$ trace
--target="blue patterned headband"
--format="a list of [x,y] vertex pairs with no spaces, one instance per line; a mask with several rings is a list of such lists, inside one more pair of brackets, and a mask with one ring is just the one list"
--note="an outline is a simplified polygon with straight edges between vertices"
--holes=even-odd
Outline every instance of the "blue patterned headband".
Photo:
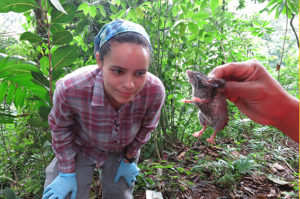
[[140,34],[144,37],[145,37],[148,42],[149,42],[150,48],[151,49],[150,39],[144,28],[140,25],[126,20],[121,19],[117,19],[113,21],[104,25],[97,35],[94,39],[94,42],[96,49],[100,51],[100,50],[104,44],[114,37],[121,33],[128,32],[134,32]]

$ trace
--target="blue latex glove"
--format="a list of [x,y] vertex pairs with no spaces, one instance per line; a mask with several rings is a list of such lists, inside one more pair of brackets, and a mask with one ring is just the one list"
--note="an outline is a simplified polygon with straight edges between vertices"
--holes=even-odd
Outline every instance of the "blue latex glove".
[[51,184],[46,187],[43,193],[43,198],[41,199],[63,199],[71,192],[72,192],[71,197],[71,199],[76,199],[77,189],[76,173],[65,173],[59,172],[59,174],[54,180]]
[[124,157],[121,161],[121,162],[114,180],[117,183],[119,181],[120,177],[124,177],[125,180],[130,187],[133,186],[133,182],[137,181],[136,180],[136,177],[138,174],[140,170],[135,163],[124,163]]

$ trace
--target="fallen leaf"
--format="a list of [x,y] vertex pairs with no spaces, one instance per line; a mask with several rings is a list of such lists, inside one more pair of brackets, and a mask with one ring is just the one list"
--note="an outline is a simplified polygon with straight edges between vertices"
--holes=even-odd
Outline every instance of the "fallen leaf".
[[279,178],[278,176],[267,175],[267,178],[271,181],[277,184],[282,185],[286,185],[290,183],[280,179]]

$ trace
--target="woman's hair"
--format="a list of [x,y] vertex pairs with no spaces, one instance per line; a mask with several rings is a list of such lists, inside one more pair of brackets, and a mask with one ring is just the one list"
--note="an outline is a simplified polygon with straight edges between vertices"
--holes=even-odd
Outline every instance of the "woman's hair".
[[111,43],[113,42],[124,43],[124,42],[136,44],[141,45],[144,47],[146,47],[149,52],[150,55],[151,51],[151,48],[149,43],[145,37],[138,33],[132,32],[125,32],[120,34],[119,34],[112,38],[101,47],[100,52],[99,51],[99,45],[95,45],[94,50],[94,55],[96,55],[96,52],[99,52],[100,56],[100,60],[103,61],[105,55],[108,55],[111,51]]

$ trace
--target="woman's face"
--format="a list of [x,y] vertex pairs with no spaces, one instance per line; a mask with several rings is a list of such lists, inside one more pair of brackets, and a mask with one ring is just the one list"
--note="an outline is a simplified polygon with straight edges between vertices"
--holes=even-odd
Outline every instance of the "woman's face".
[[150,60],[150,56],[149,52],[146,48],[141,45],[130,43],[125,43],[111,42],[111,50],[109,54],[105,56],[103,62],[99,58],[99,53],[96,54],[97,61],[98,67],[102,70],[103,74],[104,86],[104,90],[109,102],[114,108],[118,109],[121,105],[130,101],[134,98],[143,87],[146,81],[146,77]]

